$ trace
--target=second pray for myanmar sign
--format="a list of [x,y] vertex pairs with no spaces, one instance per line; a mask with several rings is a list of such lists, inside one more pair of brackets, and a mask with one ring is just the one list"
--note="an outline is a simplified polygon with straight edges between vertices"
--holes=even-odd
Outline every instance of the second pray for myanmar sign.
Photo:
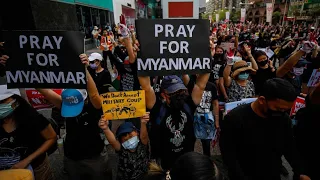
[[8,88],[67,88],[86,89],[86,77],[85,68],[80,60],[79,55],[84,52],[84,34],[80,32],[52,31],[6,31],[4,36],[5,38],[5,49],[9,58],[6,64],[7,68],[6,74],[7,80]]
[[137,34],[140,45],[140,51],[138,55],[137,61],[138,75],[143,76],[154,76],[163,75],[208,73],[211,72],[211,58],[209,40],[209,20],[187,19],[166,19],[158,20],[137,20],[136,23]]
[[130,91],[112,92],[106,93],[101,95],[103,113],[109,120],[126,119],[131,118],[142,117],[146,112],[145,95],[145,91],[141,90],[137,91]]

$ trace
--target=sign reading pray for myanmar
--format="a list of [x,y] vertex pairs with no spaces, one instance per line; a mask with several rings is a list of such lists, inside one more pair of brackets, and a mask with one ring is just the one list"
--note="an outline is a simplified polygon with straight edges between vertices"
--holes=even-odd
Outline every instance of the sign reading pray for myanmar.
[[80,60],[79,55],[84,52],[84,34],[81,32],[47,31],[7,31],[4,36],[5,38],[5,49],[9,58],[6,64],[7,68],[6,75],[8,88],[67,88],[86,89],[86,77],[85,68]]
[[138,74],[142,76],[146,75],[151,76],[181,74],[192,74],[207,73],[211,72],[211,58],[209,40],[209,20],[187,19],[160,19],[158,20],[137,20],[136,23],[137,33],[140,45],[140,51],[138,54],[137,62]]
[[146,91],[140,90],[138,91],[130,91],[112,92],[106,93],[101,95],[102,107],[104,115],[110,120],[126,119],[130,118],[141,117],[146,113],[145,92]]

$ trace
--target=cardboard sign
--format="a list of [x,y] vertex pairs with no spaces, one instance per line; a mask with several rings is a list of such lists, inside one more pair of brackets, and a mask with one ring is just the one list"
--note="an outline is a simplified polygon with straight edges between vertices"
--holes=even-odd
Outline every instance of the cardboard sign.
[[312,74],[309,80],[307,85],[308,87],[312,87],[316,86],[316,84],[320,82],[320,71],[318,69],[314,69]]
[[112,92],[106,93],[101,95],[102,103],[102,108],[105,115],[109,117],[110,113],[111,115],[110,120],[126,119],[130,118],[141,117],[146,113],[145,94],[146,93],[142,90],[138,90],[140,91],[130,91]]
[[300,109],[305,107],[305,99],[301,97],[297,97],[297,98],[294,103],[293,107],[291,109],[290,113],[290,117],[296,115],[296,112]]
[[[48,101],[47,101],[41,93],[34,89],[26,89],[26,94],[29,102],[32,106],[33,108],[38,109],[52,108],[55,106]],[[53,89],[56,93],[60,95],[62,93],[62,89]]]
[[235,43],[222,42],[220,45],[220,47],[224,49],[225,51],[229,52],[230,50],[231,48],[231,50],[235,49],[234,44]]
[[143,76],[158,76],[178,74],[198,74],[209,73],[211,70],[211,58],[209,40],[209,20],[187,19],[153,19],[151,20],[137,20],[136,25],[137,33],[140,44],[140,52],[138,55],[137,61],[138,75]]
[[245,104],[248,104],[253,102],[258,98],[247,98],[243,99],[241,101],[237,101],[228,103],[225,104],[225,114],[228,114],[230,111],[238,106]]
[[9,58],[6,65],[7,66],[6,77],[7,78],[8,88],[69,88],[86,89],[86,77],[85,68],[80,60],[79,55],[84,52],[84,34],[81,32],[46,31],[45,31],[6,31],[4,35]]

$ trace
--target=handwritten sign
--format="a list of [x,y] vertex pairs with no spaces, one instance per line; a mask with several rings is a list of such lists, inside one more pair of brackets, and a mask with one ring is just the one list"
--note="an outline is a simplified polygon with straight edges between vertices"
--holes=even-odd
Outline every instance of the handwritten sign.
[[[27,97],[29,102],[32,106],[34,108],[38,110],[39,109],[52,108],[55,106],[48,101],[47,101],[41,93],[35,89],[30,88],[25,90],[26,92]],[[62,91],[62,89],[53,89],[56,93],[60,95]]]
[[305,99],[301,97],[297,97],[297,98],[294,103],[293,107],[292,107],[290,112],[290,116],[292,116],[296,115],[296,112],[300,109],[305,107]]
[[320,82],[320,71],[316,69],[314,69],[312,74],[308,82],[307,86],[309,87],[313,87],[318,83]]
[[146,93],[142,90],[138,90],[140,91],[130,91],[112,92],[106,93],[101,95],[102,103],[102,107],[104,114],[108,116],[111,114],[110,120],[126,119],[130,118],[141,117],[146,113],[145,94]]

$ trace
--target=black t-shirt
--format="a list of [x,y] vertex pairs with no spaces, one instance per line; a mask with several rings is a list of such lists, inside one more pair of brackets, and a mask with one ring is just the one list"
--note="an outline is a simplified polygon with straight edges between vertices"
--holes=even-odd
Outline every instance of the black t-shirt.
[[204,91],[202,97],[201,101],[196,110],[199,113],[208,113],[213,110],[212,103],[213,100],[217,100],[218,99],[218,95],[216,85],[210,82],[208,82]]
[[104,70],[98,73],[95,72],[95,70],[91,70],[89,71],[94,81],[99,92],[99,94],[103,94],[104,93],[109,92],[107,84],[111,84],[111,78],[110,74],[108,70],[104,69]]
[[286,113],[284,116],[268,118],[263,118],[257,115],[252,109],[250,104],[246,104],[237,107],[228,113],[221,122],[220,147],[224,163],[228,169],[230,180],[280,180],[280,171],[282,162],[281,157],[283,154],[293,168],[293,170],[296,174],[300,174],[300,165],[299,165],[297,152],[293,142],[293,135],[291,125],[291,121],[288,115]]
[[101,138],[100,133],[100,129],[98,126],[98,122],[101,116],[101,110],[96,109],[90,104],[85,104],[83,110],[79,116],[72,118],[66,118],[66,133],[67,131],[66,139],[64,144],[65,156],[68,158],[75,160],[81,160],[99,156],[103,148],[104,144]]
[[259,95],[261,90],[262,90],[264,83],[269,79],[275,78],[276,76],[276,71],[272,72],[271,68],[267,67],[269,68],[265,69],[259,68],[256,73],[252,75],[252,80],[254,84],[255,88],[255,94],[258,95]]
[[[49,122],[43,115],[39,114],[35,116],[37,118],[27,119],[23,120],[29,122],[19,126],[11,133],[7,133],[1,126],[0,129],[0,170],[9,169],[14,165],[36,151],[45,141],[40,132],[45,129],[49,124]],[[37,168],[43,161],[46,155],[42,154],[31,163],[33,168]]]
[[221,67],[225,66],[224,65],[224,64],[222,61],[221,63],[217,62],[213,62],[212,69],[212,71],[210,75],[209,81],[215,83],[215,81],[219,79],[219,74]]
[[122,62],[116,62],[115,65],[117,69],[120,76],[120,87],[119,91],[126,91],[139,90],[141,89],[140,86],[137,74],[137,62],[136,62],[132,64],[129,63],[129,60],[126,60]]
[[225,67],[225,65],[222,65],[219,70],[219,71],[218,75],[219,73],[219,78],[223,78],[223,74]]
[[[184,108],[179,112],[169,107],[165,104],[159,99],[157,99],[156,103],[152,109],[150,114],[151,118],[151,129],[149,134],[150,138],[151,147],[153,150],[153,156],[161,158],[161,164],[164,169],[170,169],[170,168],[178,157],[188,152],[194,151],[195,136],[193,126],[193,117],[196,107],[190,95],[185,102],[185,106],[188,106],[189,108]],[[163,114],[161,115],[161,109],[166,109],[162,111]],[[189,90],[193,84],[189,83],[190,85]],[[158,119],[161,122],[157,122]]]
[[140,141],[135,151],[134,152],[124,149],[122,145],[120,151],[117,152],[119,156],[119,161],[117,177],[118,180],[142,180],[144,176],[148,171],[149,159],[148,147],[145,145],[140,142],[142,141]]
[[318,171],[318,166],[314,165],[320,161],[320,157],[319,153],[320,151],[320,147],[318,143],[320,135],[319,126],[320,128],[319,114],[320,104],[312,104],[309,99],[309,96],[306,96],[306,102],[307,106],[299,110],[296,115],[295,119],[297,120],[297,124],[295,136],[299,153],[302,156],[304,168],[304,174],[308,175],[312,179],[320,179],[320,175]]

